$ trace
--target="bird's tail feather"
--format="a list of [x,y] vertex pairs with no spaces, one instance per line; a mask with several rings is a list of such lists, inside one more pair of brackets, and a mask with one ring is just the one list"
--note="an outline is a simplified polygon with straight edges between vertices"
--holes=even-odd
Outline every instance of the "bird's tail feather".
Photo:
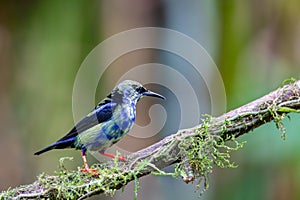
[[55,143],[39,151],[34,153],[34,155],[39,155],[50,150],[51,150],[55,148]]
[[34,153],[34,155],[39,155],[50,150],[55,149],[61,149],[69,147],[71,147],[74,141],[74,138],[69,138],[71,139],[60,141],[58,141],[54,143],[47,147],[46,147],[39,151]]

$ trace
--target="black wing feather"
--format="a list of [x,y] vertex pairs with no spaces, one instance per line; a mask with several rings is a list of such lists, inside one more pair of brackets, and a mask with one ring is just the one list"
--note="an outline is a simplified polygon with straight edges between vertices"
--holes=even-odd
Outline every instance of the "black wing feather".
[[101,103],[88,115],[79,121],[68,133],[68,134],[61,138],[59,141],[67,140],[67,139],[76,137],[78,134],[98,124],[106,121],[110,119],[111,119],[113,112],[114,109],[117,104],[112,102],[106,102],[105,104]]

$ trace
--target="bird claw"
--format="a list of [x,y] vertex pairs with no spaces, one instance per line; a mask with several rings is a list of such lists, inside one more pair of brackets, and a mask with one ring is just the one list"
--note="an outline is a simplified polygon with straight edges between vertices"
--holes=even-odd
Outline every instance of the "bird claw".
[[97,169],[84,168],[80,168],[81,171],[84,172],[85,172],[94,176],[99,177],[99,174],[97,173]]
[[126,157],[124,156],[119,156],[118,159],[119,161],[123,161],[126,162]]

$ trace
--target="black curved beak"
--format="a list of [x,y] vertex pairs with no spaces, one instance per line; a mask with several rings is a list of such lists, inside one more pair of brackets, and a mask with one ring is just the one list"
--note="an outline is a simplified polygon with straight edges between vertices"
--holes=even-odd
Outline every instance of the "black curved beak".
[[157,93],[153,92],[149,90],[145,91],[147,92],[143,92],[143,95],[148,96],[160,98],[165,100],[166,98],[163,96]]

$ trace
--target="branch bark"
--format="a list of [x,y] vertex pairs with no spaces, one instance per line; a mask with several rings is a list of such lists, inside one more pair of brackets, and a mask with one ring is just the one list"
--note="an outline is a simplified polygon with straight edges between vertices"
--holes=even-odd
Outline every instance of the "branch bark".
[[182,163],[183,169],[190,175],[184,176],[184,181],[189,182],[194,180],[194,170],[192,165],[186,154],[191,150],[189,146],[180,145],[190,138],[197,138],[202,141],[203,138],[210,136],[217,136],[218,140],[226,141],[234,139],[270,121],[274,121],[277,127],[285,134],[285,130],[281,121],[288,113],[300,111],[300,80],[290,83],[268,94],[241,107],[215,118],[211,118],[200,125],[187,129],[179,131],[146,148],[132,154],[128,156],[126,162],[121,162],[113,161],[97,166],[100,176],[94,176],[88,175],[80,171],[72,171],[64,170],[60,171],[58,175],[53,176],[42,174],[38,178],[34,183],[5,191],[0,194],[0,199],[21,199],[44,198],[58,197],[68,199],[76,198],[83,199],[102,193],[111,193],[123,187],[131,181],[137,181],[138,178],[154,172],[165,175],[162,169],[175,163]]

